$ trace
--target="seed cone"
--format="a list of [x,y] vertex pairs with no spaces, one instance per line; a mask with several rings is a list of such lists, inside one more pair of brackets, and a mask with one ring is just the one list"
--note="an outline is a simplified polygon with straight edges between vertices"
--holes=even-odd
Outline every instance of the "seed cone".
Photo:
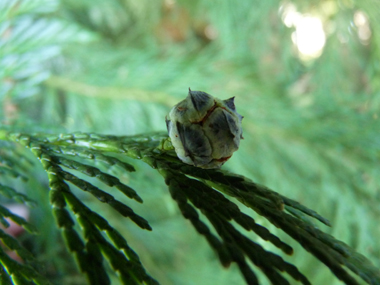
[[243,137],[241,123],[243,117],[237,113],[234,103],[234,97],[225,100],[221,100],[201,91],[193,91],[189,90],[188,96],[182,101],[175,105],[166,117],[166,123],[169,135],[178,157],[185,163],[206,169],[219,168],[226,162],[239,147],[240,141]]

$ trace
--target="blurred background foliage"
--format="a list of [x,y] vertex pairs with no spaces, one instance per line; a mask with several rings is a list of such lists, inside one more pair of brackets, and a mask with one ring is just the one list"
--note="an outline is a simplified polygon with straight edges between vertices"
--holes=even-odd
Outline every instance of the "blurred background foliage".
[[[380,3],[374,0],[245,1],[175,0],[150,1],[114,0],[1,0],[0,5],[0,76],[1,124],[28,131],[67,132],[78,131],[125,135],[165,130],[164,117],[174,104],[186,97],[188,88],[205,91],[222,99],[234,96],[238,111],[243,115],[244,139],[239,150],[223,168],[248,177],[277,191],[319,212],[333,223],[333,228],[322,228],[366,256],[380,268],[380,228],[378,220],[380,213]],[[116,214],[108,213],[109,221],[122,232],[139,255],[150,274],[163,284],[241,284],[243,280],[235,267],[224,270],[207,244],[182,217],[158,173],[137,161],[134,175],[122,173],[120,179],[128,182],[144,198],[144,204],[135,206],[135,210],[146,218],[154,229],[152,233],[143,231],[116,218]],[[41,167],[28,167],[34,179],[17,187],[39,202],[39,207],[31,210],[30,219],[42,233],[32,239],[22,236],[25,244],[42,260],[54,260],[45,267],[50,279],[57,284],[84,284],[67,253],[48,206],[47,179]],[[295,247],[295,255],[289,259],[315,284],[340,284],[327,269],[284,235],[284,240]],[[103,212],[108,211],[93,200],[94,206]],[[251,211],[246,211],[256,219],[265,223]],[[267,224],[277,235],[282,234]],[[92,198],[83,194],[90,204]]]

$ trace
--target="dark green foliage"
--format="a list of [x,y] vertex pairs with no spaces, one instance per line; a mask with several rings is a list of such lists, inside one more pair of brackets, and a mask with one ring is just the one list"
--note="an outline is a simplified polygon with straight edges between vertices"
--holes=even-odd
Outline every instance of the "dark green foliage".
[[[18,280],[19,284],[28,284],[32,281],[38,284],[49,284],[48,280],[40,274],[38,269],[39,265],[37,261],[30,252],[21,245],[18,240],[8,234],[2,229],[0,229],[0,241],[4,247],[0,247],[1,279],[1,284],[13,284],[11,280],[15,281]],[[25,171],[23,164],[26,160],[28,164],[32,163],[20,153],[20,149],[13,144],[4,141],[0,141],[0,160],[3,165],[0,177],[4,181],[7,176],[10,178],[21,178],[22,181],[27,181],[27,177],[19,173],[20,170]],[[7,218],[22,227],[31,234],[37,234],[37,229],[23,218],[11,212],[5,207],[0,204],[0,220],[4,228],[8,228],[11,224],[4,218]],[[0,194],[5,197],[16,202],[25,204],[33,207],[37,204],[25,195],[6,185],[0,183]],[[10,258],[4,250],[5,248],[16,253],[24,261],[24,265],[19,263]],[[14,157],[10,155],[13,151],[15,153]]]
[[[112,165],[125,163],[118,159],[104,159],[108,153],[119,153],[145,162],[158,171],[164,178],[172,197],[176,202],[183,216],[189,220],[198,233],[204,236],[219,258],[222,265],[228,268],[231,263],[236,263],[248,284],[259,284],[255,271],[257,266],[265,274],[272,284],[290,284],[283,274],[288,273],[293,279],[305,284],[311,284],[309,280],[292,264],[273,252],[267,250],[243,233],[251,230],[262,239],[271,243],[286,254],[292,254],[294,249],[246,214],[240,211],[239,206],[226,197],[233,198],[250,208],[286,233],[327,266],[336,276],[347,284],[359,284],[348,272],[346,267],[369,284],[378,284],[380,280],[380,272],[363,256],[357,253],[345,244],[324,233],[313,225],[304,215],[308,215],[328,225],[329,221],[304,206],[265,187],[254,183],[244,177],[221,170],[204,170],[184,164],[177,159],[173,151],[162,148],[165,134],[142,136],[120,137],[89,134],[70,134],[47,138],[42,134],[31,135],[15,133],[7,133],[3,130],[1,138],[20,143],[30,149],[40,160],[49,177],[50,193],[50,201],[57,226],[62,230],[62,234],[68,249],[74,256],[81,271],[86,273],[91,284],[109,284],[110,280],[105,266],[105,260],[118,275],[123,284],[157,284],[155,280],[147,274],[135,251],[129,247],[124,237],[108,223],[101,213],[96,213],[77,197],[70,184],[88,192],[101,202],[109,205],[124,217],[128,217],[141,228],[151,230],[150,226],[146,220],[138,215],[128,206],[103,190],[95,186],[90,182],[76,176],[81,173],[90,177],[95,177],[108,186],[131,190],[122,192],[132,199],[142,202],[137,193],[114,177],[93,166],[68,158],[74,156],[90,162],[98,157],[104,162]],[[3,251],[2,264],[7,267],[8,274],[17,273],[22,278],[35,278],[26,274],[38,274],[31,269],[27,270],[8,258]],[[17,241],[2,232],[2,241],[9,248],[16,251],[24,261],[28,262],[34,258],[19,245]],[[4,217],[9,217],[30,231],[30,225],[1,206],[0,212]],[[80,234],[75,228],[76,223],[82,228]],[[134,168],[128,164],[124,171],[130,171]],[[67,173],[62,167],[73,170]],[[248,261],[255,265],[252,269]],[[233,221],[241,227],[236,227]],[[7,172],[10,176],[14,172]]]
[[[145,281],[142,267],[163,284],[240,284],[243,277],[266,285],[269,281],[264,272],[275,270],[273,277],[278,282],[278,274],[294,283],[303,278],[285,262],[292,263],[314,284],[336,285],[341,283],[320,260],[327,264],[339,275],[357,272],[356,282],[370,282],[380,266],[380,251],[378,218],[380,214],[379,122],[380,114],[380,2],[373,0],[272,1],[244,0],[239,1],[179,0],[140,1],[34,0],[1,0],[0,5],[0,110],[1,138],[16,131],[26,135],[11,137],[31,147],[34,154],[19,144],[0,141],[0,202],[5,208],[16,202],[29,209],[30,216],[27,222],[38,229],[39,235],[22,234],[13,240],[5,238],[11,246],[29,250],[42,265],[32,267],[54,284],[83,285],[88,272],[92,282]],[[244,138],[239,149],[221,171],[204,171],[179,164],[174,153],[161,150],[171,148],[166,140],[159,150],[155,149],[162,136],[151,132],[165,129],[164,117],[173,105],[184,99],[189,88],[206,92],[221,99],[235,96],[236,108],[245,118],[243,122]],[[287,14],[292,7],[298,20],[310,16],[321,21],[326,43],[318,56],[304,59],[295,40],[299,27],[308,29],[308,25],[289,25]],[[281,257],[285,263],[273,256],[270,263],[261,264],[252,254],[252,249],[263,254],[271,252]],[[109,245],[122,251],[128,260],[138,265],[120,267],[114,261],[119,255]],[[12,230],[11,214],[2,211],[5,216],[0,218],[4,234]],[[21,284],[30,283],[32,276],[16,273],[11,277]],[[0,267],[1,282],[9,283],[8,267]],[[169,192],[159,173],[176,179],[166,179],[172,184]],[[374,263],[374,267],[355,252],[361,252]],[[309,44],[318,38],[309,29]],[[218,260],[225,266],[232,262],[231,268],[223,271]],[[92,230],[81,229],[82,225],[93,225]],[[96,245],[99,234],[106,240]],[[150,136],[131,136],[138,133],[146,133]],[[240,243],[226,242],[235,237]],[[3,260],[12,267],[16,263]],[[183,222],[181,211],[188,220]]]
[[34,227],[22,218],[16,215],[12,214],[9,210],[4,207],[0,205],[0,215],[3,219],[3,217],[7,217],[19,225],[25,228],[28,232],[33,233],[37,232],[36,231]]
[[8,198],[11,198],[20,203],[24,203],[28,205],[32,206],[36,205],[36,202],[30,199],[25,195],[21,193],[19,193],[12,188],[4,185],[0,184],[0,194]]
[[[134,213],[130,207],[114,199],[114,197],[88,182],[79,178],[68,172],[62,170],[61,165],[92,177],[96,177],[102,182],[109,186],[113,186],[129,197],[141,202],[143,202],[133,189],[123,184],[115,177],[107,174],[94,167],[61,157],[56,156],[57,146],[48,144],[44,138],[44,143],[37,142],[41,135],[35,138],[27,135],[16,134],[10,136],[29,148],[40,160],[49,177],[50,193],[50,200],[54,216],[58,227],[62,229],[62,233],[68,248],[74,255],[81,271],[87,274],[91,284],[108,284],[110,280],[103,266],[103,255],[107,258],[113,269],[119,272],[121,281],[125,284],[138,284],[144,281],[153,285],[156,281],[146,274],[136,254],[127,244],[123,237],[113,228],[108,223],[102,216],[94,212],[84,204],[70,191],[70,187],[65,181],[69,182],[81,189],[90,193],[100,201],[109,205],[123,216],[128,217],[143,229],[152,230],[147,221]],[[95,151],[91,156],[80,155],[91,160],[101,156],[102,161],[112,165],[117,164],[124,165],[123,169],[129,171],[134,170],[133,167],[114,158],[100,154]],[[7,209],[0,207],[0,213],[6,217],[10,217],[25,228],[30,231],[32,227],[22,219],[12,214]],[[27,262],[26,255],[21,252],[17,241],[9,237],[1,239],[11,250],[15,250]],[[87,135],[61,136],[65,143],[71,139],[89,139]],[[80,236],[74,228],[75,223],[71,217],[76,218],[78,224],[83,228],[84,242]],[[79,148],[69,149],[69,156],[75,153],[92,152],[88,150]],[[99,231],[105,231],[113,243],[111,245]],[[70,215],[67,205],[74,215]],[[66,152],[59,152],[64,156]],[[10,175],[14,173],[9,171]]]

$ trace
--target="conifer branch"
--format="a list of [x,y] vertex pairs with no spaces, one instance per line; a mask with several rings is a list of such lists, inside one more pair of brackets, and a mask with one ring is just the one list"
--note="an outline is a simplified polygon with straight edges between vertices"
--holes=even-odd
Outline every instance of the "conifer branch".
[[[5,138],[18,142],[27,147],[39,158],[49,178],[50,189],[50,199],[58,227],[61,229],[68,248],[74,255],[82,272],[88,275],[90,283],[96,284],[99,280],[108,285],[109,279],[103,265],[105,256],[113,270],[119,272],[121,281],[125,284],[156,284],[156,281],[147,274],[136,253],[128,245],[122,235],[113,228],[102,215],[93,211],[77,198],[67,182],[91,194],[100,201],[109,205],[144,229],[151,229],[147,221],[133,212],[132,209],[105,191],[76,176],[76,172],[82,173],[90,177],[96,177],[106,185],[116,187],[130,198],[143,202],[136,192],[128,186],[123,184],[114,176],[84,162],[98,160],[108,165],[116,165],[127,171],[134,171],[133,166],[109,155],[117,153],[136,159],[140,159],[158,171],[164,178],[172,197],[176,202],[184,217],[189,220],[198,233],[205,237],[212,249],[216,252],[222,265],[228,267],[233,261],[237,264],[243,276],[248,284],[260,284],[248,260],[261,270],[273,284],[291,284],[281,273],[285,272],[295,280],[305,284],[312,284],[297,268],[276,254],[266,250],[253,240],[249,239],[243,232],[252,230],[257,236],[269,242],[287,254],[292,254],[293,249],[265,227],[259,224],[251,217],[239,210],[238,206],[227,197],[235,199],[253,210],[290,236],[327,266],[337,277],[347,284],[358,284],[357,280],[348,273],[347,269],[356,274],[369,284],[377,284],[380,280],[380,273],[367,259],[346,245],[315,227],[305,216],[312,217],[329,226],[329,221],[306,207],[263,186],[257,184],[244,177],[221,170],[205,170],[182,164],[170,148],[163,148],[168,145],[159,141],[165,139],[165,134],[157,133],[149,136],[145,135],[125,137],[75,133],[56,136],[28,135],[10,133]],[[75,223],[79,224],[83,231],[83,239],[74,228]],[[236,228],[232,221],[242,228]],[[109,237],[108,242],[102,232]],[[69,169],[70,173],[61,167]]]
[[35,284],[41,285],[50,284],[48,280],[37,271],[33,266],[36,266],[37,263],[30,252],[29,252],[22,247],[17,240],[0,230],[0,239],[7,248],[14,251],[24,260],[25,264],[21,264],[15,261],[8,256],[0,246],[0,263],[1,267],[0,271],[5,275],[0,277],[2,284],[14,284],[11,282],[9,283],[9,280],[13,280],[17,284],[24,284],[31,281],[35,282]]
[[23,203],[31,207],[35,207],[37,205],[36,201],[35,201],[31,199],[27,196],[23,194],[18,192],[14,189],[8,186],[1,184],[0,185],[0,194],[10,199],[12,199],[16,201],[16,202]]

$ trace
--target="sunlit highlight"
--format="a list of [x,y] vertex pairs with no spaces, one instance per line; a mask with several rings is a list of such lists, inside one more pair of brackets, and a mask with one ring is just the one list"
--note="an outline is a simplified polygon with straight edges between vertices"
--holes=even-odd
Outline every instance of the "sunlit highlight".
[[319,18],[307,16],[302,16],[297,23],[296,27],[296,31],[292,33],[292,40],[297,46],[299,51],[304,55],[309,56],[315,58],[320,56],[324,47],[326,39],[321,20]]
[[356,11],[354,15],[354,23],[357,28],[358,37],[362,44],[368,44],[372,34],[367,16],[361,11]]
[[318,17],[307,15],[302,14],[296,11],[296,7],[292,4],[285,4],[279,9],[283,11],[282,13],[282,17],[284,24],[288,27],[295,27],[295,31],[292,33],[292,40],[295,45],[300,53],[300,57],[303,59],[310,59],[319,57],[322,54],[323,48],[326,42],[326,36],[323,27],[322,21]]

